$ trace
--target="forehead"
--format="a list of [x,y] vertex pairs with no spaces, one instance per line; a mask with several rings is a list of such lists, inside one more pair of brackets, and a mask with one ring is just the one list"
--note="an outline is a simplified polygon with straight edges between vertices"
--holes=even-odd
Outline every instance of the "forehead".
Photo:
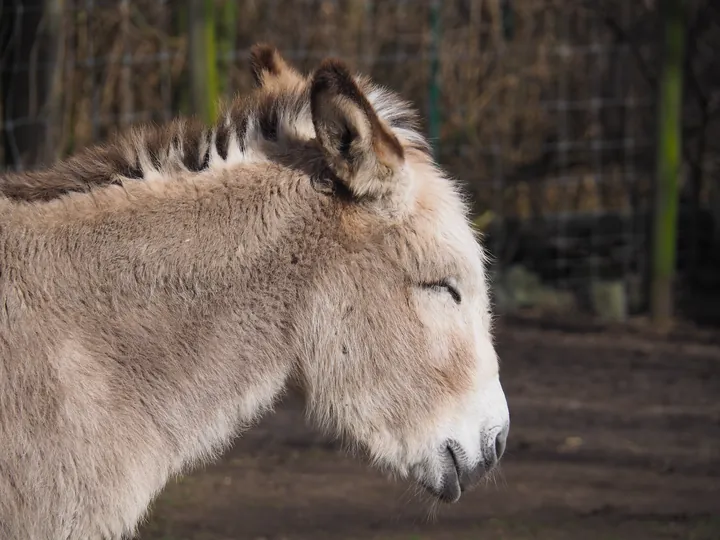
[[412,152],[408,152],[408,168],[416,188],[413,200],[406,215],[401,218],[401,222],[386,239],[392,246],[392,253],[399,253],[401,258],[400,264],[421,280],[455,278],[473,282],[484,278],[484,253],[477,237],[470,224],[468,210],[460,190],[455,182],[445,176],[426,158],[414,156]]
[[[400,226],[395,228],[396,233],[384,237],[387,242],[405,244],[402,249],[392,245],[393,251],[405,254],[408,259],[403,266],[416,266],[440,274],[444,273],[458,277],[472,275],[483,276],[484,253],[470,225],[468,209],[457,183],[447,177],[433,162],[428,144],[420,129],[416,110],[396,93],[375,83],[367,76],[357,75],[356,80],[380,118],[399,140],[405,149],[407,168],[415,188],[412,202]],[[292,140],[306,141],[315,137],[308,105],[309,98],[307,77],[295,76],[279,79],[256,90],[260,105],[256,112],[262,125],[265,116],[277,123],[277,131],[281,139],[285,134]],[[357,230],[378,231],[377,227],[364,221],[382,219],[378,216],[368,215],[358,220],[356,212],[350,212],[354,217],[347,215],[345,222],[348,239],[356,241],[364,235]]]

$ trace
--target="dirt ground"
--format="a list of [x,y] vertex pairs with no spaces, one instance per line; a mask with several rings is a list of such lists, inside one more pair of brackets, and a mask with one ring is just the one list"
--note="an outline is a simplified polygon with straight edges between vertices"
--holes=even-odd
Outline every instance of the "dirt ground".
[[500,475],[492,482],[466,495],[456,505],[432,505],[408,484],[390,480],[349,456],[305,425],[299,404],[290,399],[235,443],[222,460],[167,486],[139,534],[142,540],[316,539],[441,540],[497,539],[608,540],[720,539],[720,344],[682,337],[672,340],[627,332],[539,330],[531,325],[514,325],[498,331],[498,348],[512,422],[509,442]]

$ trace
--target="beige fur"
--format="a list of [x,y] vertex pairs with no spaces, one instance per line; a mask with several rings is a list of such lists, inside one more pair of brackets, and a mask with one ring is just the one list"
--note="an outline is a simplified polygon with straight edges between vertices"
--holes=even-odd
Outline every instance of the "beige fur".
[[[138,130],[127,140],[117,161],[100,167],[102,153],[34,175],[12,177],[13,195],[0,200],[0,539],[114,539],[133,532],[150,503],[170,477],[217,455],[232,438],[262,414],[290,384],[304,394],[310,421],[366,451],[374,463],[402,477],[410,476],[443,500],[454,501],[498,462],[510,421],[491,338],[491,320],[482,250],[468,223],[466,210],[455,185],[434,165],[403,101],[364,78],[351,76],[339,61],[324,62],[309,78],[295,72],[272,49],[255,52],[258,91],[225,112],[217,127],[196,138],[181,138],[186,122],[153,131]],[[85,186],[81,193],[69,193],[79,181]],[[129,163],[141,174],[125,175]]]

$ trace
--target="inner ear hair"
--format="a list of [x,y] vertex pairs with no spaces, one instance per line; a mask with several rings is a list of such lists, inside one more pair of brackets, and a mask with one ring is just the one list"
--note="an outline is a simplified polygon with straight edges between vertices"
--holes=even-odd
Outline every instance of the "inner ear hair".
[[[311,97],[314,106],[318,107],[320,99],[337,99],[344,110],[344,116],[354,116],[355,124],[360,124],[359,119],[356,114],[360,112],[371,129],[370,136],[386,145],[402,159],[404,154],[402,146],[390,131],[385,127],[366,97],[355,81],[344,62],[331,58],[323,61],[315,73],[312,84]],[[352,127],[348,130],[352,135]],[[356,113],[352,108],[358,108]]]
[[389,185],[404,159],[403,147],[394,135],[383,123],[345,65],[337,59],[327,59],[322,63],[313,76],[311,87],[311,108],[313,122],[317,138],[326,155],[330,167],[356,196],[382,196],[394,188]]

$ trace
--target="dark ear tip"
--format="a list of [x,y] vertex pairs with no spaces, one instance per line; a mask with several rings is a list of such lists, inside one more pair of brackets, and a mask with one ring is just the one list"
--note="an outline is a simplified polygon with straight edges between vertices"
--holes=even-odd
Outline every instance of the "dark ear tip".
[[267,42],[260,41],[253,44],[250,48],[250,54],[251,58],[260,58],[274,55],[277,51],[277,48],[273,45]]
[[276,47],[268,43],[263,42],[259,42],[250,47],[250,62],[253,74],[257,82],[261,80],[263,72],[267,72],[276,76],[280,71],[280,56]]
[[339,75],[350,75],[350,71],[345,62],[340,59],[331,57],[330,58],[326,58],[322,61],[317,69],[317,72],[330,72],[335,73]]
[[316,71],[316,76],[332,77],[335,78],[352,79],[352,76],[348,67],[342,60],[335,58],[326,58],[321,62]]
[[355,82],[349,69],[343,61],[335,58],[326,58],[320,64],[316,70],[313,77],[312,86],[313,93],[324,90],[329,90],[338,93],[346,93],[350,90],[353,95],[357,91]]

